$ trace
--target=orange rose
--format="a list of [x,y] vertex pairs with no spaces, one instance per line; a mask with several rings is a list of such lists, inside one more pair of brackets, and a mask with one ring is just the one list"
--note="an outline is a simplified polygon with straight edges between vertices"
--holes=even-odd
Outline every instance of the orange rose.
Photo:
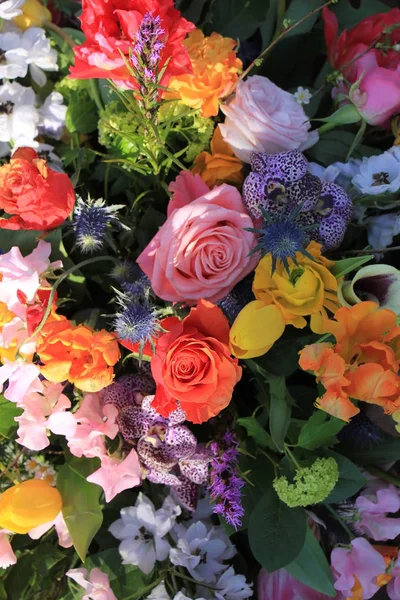
[[0,218],[0,228],[16,230],[48,230],[53,229],[61,225],[71,212],[75,202],[75,196],[73,186],[69,178],[66,174],[56,172],[47,166],[46,161],[39,158],[36,152],[30,148],[20,148],[15,153],[8,164],[3,165],[0,169],[0,207],[10,218]]
[[113,367],[120,358],[119,347],[115,335],[104,330],[94,331],[87,326],[83,325],[74,326],[70,321],[64,319],[60,321],[48,322],[41,331],[37,346],[37,352],[43,364],[41,371],[45,378],[53,383],[62,382],[67,380],[75,385],[79,389],[86,392],[97,392],[111,384],[114,377]]
[[241,377],[241,370],[236,359],[231,358],[228,346],[229,342],[229,325],[221,310],[216,306],[205,300],[200,300],[196,308],[192,308],[188,316],[182,321],[170,318],[167,325],[163,321],[163,327],[168,328],[168,332],[160,337],[157,343],[156,353],[151,362],[152,374],[157,385],[156,394],[152,404],[155,409],[164,416],[168,416],[179,405],[185,411],[187,420],[196,423],[202,423],[215,416],[230,403],[234,387]]
[[192,171],[199,174],[203,180],[210,188],[223,183],[227,183],[238,186],[243,182],[243,164],[240,159],[236,158],[229,144],[223,141],[222,135],[219,127],[217,127],[214,132],[210,145],[211,153],[205,151],[200,153],[195,159]]
[[235,49],[236,43],[233,39],[224,37],[214,31],[209,37],[205,37],[201,30],[195,29],[183,43],[189,53],[194,74],[185,74],[171,78],[169,85],[169,91],[164,95],[168,99],[179,98],[182,103],[195,109],[201,109],[203,117],[217,116],[219,109],[219,100],[229,95],[238,78],[238,72],[242,67],[242,62],[237,58]]

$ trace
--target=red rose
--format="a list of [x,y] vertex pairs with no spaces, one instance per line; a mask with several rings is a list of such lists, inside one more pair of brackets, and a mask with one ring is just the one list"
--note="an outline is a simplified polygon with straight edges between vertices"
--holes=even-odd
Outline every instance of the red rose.
[[234,387],[241,377],[241,370],[236,359],[232,358],[228,347],[229,341],[229,323],[218,307],[204,300],[200,300],[196,308],[192,308],[188,316],[182,321],[173,317],[164,320],[161,325],[168,331],[157,340],[156,353],[151,362],[152,374],[157,386],[152,406],[163,416],[168,416],[179,405],[185,411],[187,420],[196,423],[202,423],[215,416],[230,403]]
[[169,61],[161,82],[162,86],[167,86],[170,77],[192,72],[191,62],[187,50],[182,43],[187,33],[194,29],[195,25],[182,17],[179,11],[174,8],[173,0],[105,0],[83,0],[82,4],[83,8],[81,19],[82,27],[87,39],[82,45],[75,47],[75,65],[70,69],[71,76],[78,79],[99,78],[110,78],[117,84],[123,83],[128,87],[135,87],[135,83],[126,66],[121,53],[128,59],[135,44],[136,34],[146,13],[151,13],[154,17],[159,16],[161,20],[161,26],[165,33],[165,45],[161,53],[161,59],[159,63],[159,71]]
[[[325,36],[329,62],[335,70],[341,69],[341,73],[350,85],[360,81],[359,86],[350,93],[351,100],[355,104],[361,115],[371,125],[387,125],[390,117],[400,112],[400,52],[392,47],[400,43],[400,29],[395,27],[389,36],[383,31],[389,27],[400,23],[400,9],[395,8],[385,13],[380,13],[364,19],[356,26],[348,31],[343,31],[338,38],[338,22],[334,13],[326,7],[323,11],[323,17],[325,28]],[[368,49],[372,44],[383,42],[386,49],[374,48]],[[343,83],[339,91],[349,92],[347,84]],[[388,50],[388,45],[393,48]]]
[[75,202],[75,196],[73,186],[68,176],[57,172],[48,167],[45,161],[39,158],[36,152],[30,148],[20,148],[15,153],[8,164],[3,165],[0,169],[0,207],[10,218],[0,218],[0,228],[16,230],[50,230],[61,225],[71,212]]

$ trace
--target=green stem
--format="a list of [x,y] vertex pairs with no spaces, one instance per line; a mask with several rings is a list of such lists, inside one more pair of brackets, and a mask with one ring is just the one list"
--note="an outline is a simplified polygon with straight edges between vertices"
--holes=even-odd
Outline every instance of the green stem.
[[289,448],[287,444],[284,445],[285,453],[294,464],[299,471],[301,468],[295,457]]
[[324,502],[323,504],[331,514],[338,522],[347,534],[350,540],[354,539],[355,536],[336,511],[329,504]]
[[50,21],[46,21],[44,24],[44,28],[51,30],[57,34],[60,37],[73,49],[77,45],[70,35],[69,34],[65,32],[62,28]]
[[104,109],[104,105],[101,97],[98,85],[98,81],[95,79],[89,79],[89,84],[90,94],[97,107],[99,112],[101,113]]
[[376,476],[385,481],[391,483],[396,486],[400,488],[400,479],[376,467],[368,466],[367,469],[371,474]]
[[133,594],[124,597],[124,600],[135,600],[145,596],[146,594],[152,590],[163,581],[164,577],[164,575],[163,575],[159,577],[149,585],[136,592]]
[[278,37],[279,36],[282,29],[283,21],[286,10],[286,0],[277,0],[277,13],[276,24],[276,28],[274,36],[274,39]]
[[[199,584],[199,582],[192,578],[188,576],[184,575],[178,571],[174,570],[171,570],[170,573],[183,580],[191,582],[197,585]],[[201,582],[201,586],[212,590],[217,590],[218,588],[209,585],[204,583],[205,582]]]

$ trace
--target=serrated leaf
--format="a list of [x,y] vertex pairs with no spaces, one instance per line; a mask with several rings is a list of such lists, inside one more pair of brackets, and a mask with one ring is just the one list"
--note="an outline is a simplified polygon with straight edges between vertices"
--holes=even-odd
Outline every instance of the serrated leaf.
[[98,468],[98,459],[79,459],[74,457],[59,469],[57,477],[57,487],[63,499],[63,516],[75,548],[80,558],[84,561],[90,544],[102,524],[103,516],[99,500],[101,492],[101,487],[87,481],[86,477]]
[[284,449],[284,444],[287,431],[290,423],[291,409],[287,397],[286,382],[284,377],[268,374],[268,382],[270,390],[270,430],[272,439],[277,449],[282,452]]
[[280,501],[275,491],[271,487],[258,503],[250,518],[248,532],[250,547],[255,558],[269,573],[285,567],[297,558],[305,542],[307,527],[305,513],[301,508],[290,508]]
[[237,423],[246,429],[248,435],[254,439],[259,446],[270,448],[271,450],[275,450],[275,446],[272,440],[271,436],[260,424],[255,417],[246,417],[237,419]]
[[336,261],[334,265],[330,270],[335,277],[338,278],[343,276],[355,270],[357,270],[365,264],[373,259],[375,255],[366,255],[353,258],[344,259]]
[[327,413],[317,409],[303,426],[300,432],[298,442],[297,442],[299,446],[308,450],[313,450],[322,446],[328,446],[337,443],[336,434],[347,424],[341,420],[334,417],[330,417]]

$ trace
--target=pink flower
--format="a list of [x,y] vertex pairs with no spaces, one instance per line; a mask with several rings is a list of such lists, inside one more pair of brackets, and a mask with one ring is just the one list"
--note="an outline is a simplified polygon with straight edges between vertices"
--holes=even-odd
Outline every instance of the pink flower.
[[174,181],[170,183],[169,188],[170,192],[173,194],[167,208],[167,214],[168,218],[172,214],[173,210],[183,207],[200,197],[208,193],[211,190],[198,174],[194,174],[190,171],[181,171],[181,172]]
[[[397,114],[400,110],[400,63],[395,71],[380,67],[376,64],[375,68],[364,74],[361,72],[361,82],[358,88],[350,92],[350,98],[365,121],[371,125],[386,125],[389,121],[392,115]],[[373,50],[371,53],[375,57]]]
[[328,596],[314,590],[298,581],[285,570],[281,569],[270,574],[262,568],[259,574],[257,583],[258,589],[258,600],[327,600]]
[[33,300],[38,289],[42,278],[50,267],[54,269],[62,267],[62,262],[58,261],[50,263],[49,258],[51,251],[51,244],[41,240],[31,254],[23,257],[18,247],[14,247],[7,253],[0,256],[0,272],[2,276],[0,283],[0,302],[4,302],[11,311],[24,320],[26,312],[26,307],[20,300],[18,296],[22,293],[28,302]]
[[47,447],[50,443],[47,436],[47,429],[55,434],[67,436],[72,436],[76,433],[77,424],[73,415],[65,410],[71,407],[71,401],[62,393],[63,387],[61,384],[53,384],[46,381],[42,381],[42,390],[33,392],[27,395],[19,405],[24,409],[23,414],[15,419],[19,423],[18,436],[17,442],[26,447],[32,450],[40,450]]
[[0,530],[0,568],[5,569],[12,565],[16,564],[17,560],[10,543],[8,533],[12,533],[5,530]]
[[[36,340],[32,339],[26,343],[25,342],[29,337],[28,329],[26,322],[19,317],[16,317],[4,325],[0,330],[0,348],[8,348],[15,344],[18,348],[20,353],[27,356],[32,355],[36,349]],[[26,306],[22,308],[25,310]]]
[[400,558],[398,558],[391,569],[390,574],[392,578],[387,585],[386,589],[388,597],[392,600],[400,600]]
[[72,579],[82,587],[84,587],[85,593],[81,600],[118,600],[111,589],[109,579],[107,575],[97,568],[92,569],[89,574],[89,579],[86,578],[88,571],[84,568],[77,569],[71,569],[65,574]]
[[67,526],[63,517],[62,512],[60,512],[54,520],[48,523],[43,524],[29,531],[28,535],[34,540],[38,539],[48,531],[54,526],[58,536],[58,542],[61,547],[67,548],[72,547],[73,543],[68,530]]
[[367,488],[356,500],[355,504],[360,519],[356,523],[357,530],[377,541],[384,541],[396,538],[400,533],[400,518],[388,518],[387,513],[397,513],[400,509],[400,495],[398,490],[392,485],[388,485],[381,483],[377,489]]
[[114,439],[118,432],[118,426],[115,422],[118,414],[118,409],[114,406],[110,404],[102,406],[101,401],[101,393],[94,393],[92,394],[86,394],[83,399],[80,407],[74,415],[77,425],[76,431],[72,436],[68,437],[68,445],[72,454],[78,457],[101,457],[106,453],[104,441],[104,436]]
[[4,384],[8,379],[8,386],[3,396],[8,400],[14,402],[19,406],[27,395],[32,392],[42,390],[42,385],[39,378],[40,371],[37,366],[19,359],[13,362],[5,361],[4,365],[0,367],[0,393]]
[[236,93],[230,103],[221,106],[221,110],[226,116],[225,123],[219,126],[225,142],[229,143],[238,158],[249,164],[252,151],[272,153],[297,149],[302,150],[309,148],[318,141],[318,132],[309,132],[311,125],[302,107],[293,95],[281,89],[265,77],[255,75],[239,83],[236,89]]
[[103,488],[105,495],[106,502],[110,502],[115,496],[124,490],[137,486],[141,483],[140,470],[140,463],[136,452],[133,448],[123,461],[104,455],[101,459],[101,467],[87,478],[87,481],[97,484]]
[[241,196],[235,187],[224,184],[210,191],[185,205],[172,211],[167,220],[150,243],[136,260],[150,280],[154,291],[163,300],[193,304],[201,298],[215,303],[229,293],[236,283],[253,270],[258,260],[258,256],[249,254],[256,244],[256,234],[244,230],[254,226],[243,204]]
[[335,579],[334,588],[343,593],[344,597],[352,597],[352,590],[356,582],[356,578],[361,585],[363,594],[362,596],[363,600],[367,600],[373,597],[380,587],[377,583],[377,577],[385,573],[386,567],[385,561],[382,555],[375,550],[368,541],[363,538],[356,538],[351,543],[351,549],[343,548],[335,548],[331,554],[331,565]]

